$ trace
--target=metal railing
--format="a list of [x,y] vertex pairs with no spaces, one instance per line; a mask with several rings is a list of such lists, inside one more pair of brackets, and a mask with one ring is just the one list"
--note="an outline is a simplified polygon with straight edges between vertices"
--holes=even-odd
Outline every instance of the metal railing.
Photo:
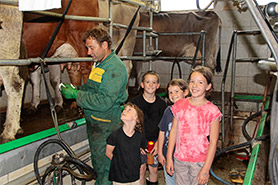
[[[109,13],[109,18],[91,17],[85,16],[69,15],[65,15],[65,20],[71,20],[88,21],[110,23],[109,31],[111,36],[113,36],[113,26],[127,29],[129,26],[113,22],[112,11],[112,3],[119,3],[120,1],[130,3],[135,5],[142,6],[149,10],[150,16],[150,27],[145,27],[135,26],[131,28],[142,32],[142,34],[137,36],[137,38],[143,38],[143,45],[142,52],[137,57],[138,53],[135,53],[136,56],[121,56],[120,58],[124,60],[149,61],[150,65],[150,69],[153,60],[175,60],[184,61],[190,64],[189,60],[201,60],[203,66],[205,62],[205,45],[206,31],[196,32],[192,32],[160,33],[156,32],[152,29],[153,21],[153,12],[157,12],[160,10],[160,6],[157,4],[153,5],[155,1],[124,0],[114,1],[110,0]],[[159,36],[171,36],[169,35],[181,36],[200,35],[202,38],[202,45],[201,58],[197,57],[180,57],[154,56],[149,51],[146,51],[146,39],[149,38],[149,47],[152,48],[152,39],[155,38],[155,47],[157,52],[159,50],[158,46],[159,40],[158,41]],[[11,65],[28,65],[32,63],[39,63],[40,59],[38,58],[29,58],[27,59],[0,59],[0,66],[2,65],[6,66]],[[81,61],[92,61],[92,59],[85,57],[81,57],[77,58],[45,58],[44,62],[48,63],[59,62],[66,62],[70,61],[74,62]],[[50,16],[56,17],[60,17],[63,15],[61,14],[48,11],[31,11],[32,13]],[[0,0],[0,4],[18,5],[18,0]]]

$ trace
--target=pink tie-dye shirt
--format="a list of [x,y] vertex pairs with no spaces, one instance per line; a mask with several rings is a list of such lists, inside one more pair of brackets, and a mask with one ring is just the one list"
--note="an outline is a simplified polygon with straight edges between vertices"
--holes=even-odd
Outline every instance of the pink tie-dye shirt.
[[203,162],[205,161],[209,144],[208,138],[210,131],[211,122],[222,117],[222,115],[217,106],[208,101],[205,105],[197,106],[191,105],[188,98],[182,99],[176,102],[172,107],[172,111],[175,118],[177,119],[178,123],[177,131],[176,148],[174,156],[180,161],[189,162]]

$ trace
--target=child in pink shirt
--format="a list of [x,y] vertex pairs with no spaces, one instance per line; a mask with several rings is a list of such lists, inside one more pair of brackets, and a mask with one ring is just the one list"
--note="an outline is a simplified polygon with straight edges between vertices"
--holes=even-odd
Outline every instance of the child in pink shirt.
[[[216,150],[219,132],[220,122],[222,115],[217,106],[213,104],[206,99],[208,92],[212,90],[212,78],[213,74],[209,68],[201,66],[198,66],[190,72],[188,86],[191,96],[188,98],[177,101],[172,107],[172,111],[174,116],[173,123],[170,133],[167,155],[167,171],[170,175],[173,174],[175,166],[176,182],[177,185],[191,185],[204,184],[208,183],[209,177],[209,170],[213,161]],[[172,154],[175,145],[176,146],[174,155],[175,159],[175,165],[173,163]]]

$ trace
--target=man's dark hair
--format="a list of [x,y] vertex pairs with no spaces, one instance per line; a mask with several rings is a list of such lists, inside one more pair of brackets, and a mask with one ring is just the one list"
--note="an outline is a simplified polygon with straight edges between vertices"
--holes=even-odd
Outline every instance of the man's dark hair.
[[108,44],[108,48],[111,49],[111,45],[112,43],[111,38],[108,32],[102,28],[97,26],[92,29],[87,31],[83,37],[83,40],[85,43],[86,39],[90,38],[94,39],[99,43],[97,44],[102,45],[102,43],[106,41]]

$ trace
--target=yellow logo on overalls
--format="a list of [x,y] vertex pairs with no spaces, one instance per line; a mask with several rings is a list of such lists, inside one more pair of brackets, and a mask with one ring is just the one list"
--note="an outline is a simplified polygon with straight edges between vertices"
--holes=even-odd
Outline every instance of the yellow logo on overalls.
[[90,79],[96,82],[101,83],[103,72],[104,74],[105,70],[97,67],[93,69],[92,70],[90,74],[89,79]]

